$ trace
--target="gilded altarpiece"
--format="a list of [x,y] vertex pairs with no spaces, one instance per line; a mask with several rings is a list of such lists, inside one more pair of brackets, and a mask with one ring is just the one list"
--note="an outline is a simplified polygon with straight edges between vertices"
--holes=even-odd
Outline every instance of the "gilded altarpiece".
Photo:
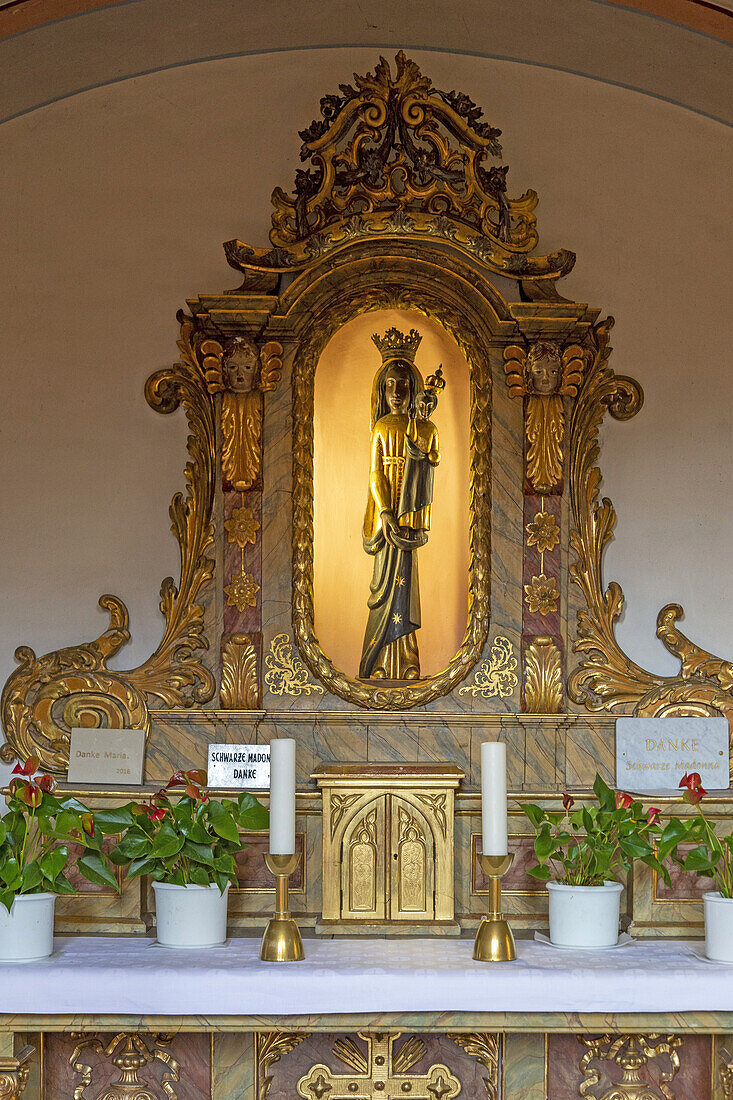
[[[108,667],[130,636],[127,608],[117,595],[100,596],[110,624],[98,638],[39,656],[25,644],[1,697],[5,762],[37,754],[44,769],[65,778],[71,727],[142,728],[147,736],[145,791],[155,790],[176,768],[205,767],[208,743],[297,739],[297,834],[303,860],[291,893],[291,908],[304,927],[421,929],[424,934],[474,929],[487,906],[480,866],[479,744],[500,736],[508,745],[509,787],[557,806],[564,786],[587,790],[596,772],[613,781],[615,715],[733,714],[733,664],[698,647],[678,629],[683,609],[672,603],[658,613],[657,636],[681,664],[676,674],[660,677],[628,658],[615,636],[624,594],[604,577],[603,554],[617,522],[612,502],[601,496],[599,430],[606,415],[623,423],[642,408],[642,387],[610,366],[612,318],[560,295],[557,284],[575,263],[572,251],[538,252],[535,191],[510,199],[499,134],[466,93],[439,90],[403,53],[321,99],[320,116],[304,131],[293,193],[276,187],[269,247],[227,241],[224,251],[239,288],[192,298],[179,316],[179,361],[150,375],[144,397],[162,415],[183,410],[190,428],[184,488],[172,500],[169,520],[180,550],[180,576],[161,584],[162,638],[154,653],[134,670]],[[314,600],[314,406],[318,363],[330,339],[354,318],[369,313],[378,335],[398,318],[403,334],[436,323],[457,346],[468,371],[468,594],[464,628],[445,667],[411,679],[365,679],[335,663],[318,641]],[[541,1035],[464,1032],[421,1039],[399,1033],[326,1035],[306,1058],[308,1040],[296,1034],[221,1035],[197,1047],[188,1085],[175,1039],[152,1032],[141,1047],[107,1033],[84,1046],[84,1035],[52,1040],[54,1069],[78,1096],[90,1095],[81,1065],[101,1065],[103,1080],[115,1082],[114,1069],[142,1076],[152,1097],[339,1096],[355,1082],[373,1095],[445,1096],[486,1094],[497,1100],[521,1085],[528,1097],[586,1095],[639,1096],[637,1076],[655,1098],[693,1094],[701,1100],[730,1094],[730,1070],[713,1040],[684,1067],[688,1049],[657,1033],[616,1047],[598,1037],[563,1037],[563,1059],[572,1056],[573,1081],[547,1076],[553,1047]],[[59,903],[57,930],[146,932],[154,919],[148,884],[126,883],[117,897],[92,888]],[[665,888],[643,870],[625,892],[626,917],[639,934],[665,934],[700,917],[699,891],[679,875]],[[516,929],[529,931],[546,923],[544,893],[528,875],[529,825],[510,801],[510,843],[516,859],[504,882],[504,902]],[[272,881],[262,867],[265,836],[254,838],[229,903],[233,931],[259,930],[271,905]],[[0,1067],[0,1095],[18,1097],[27,1078],[27,1055],[14,1044]],[[344,613],[366,621],[366,592],[339,594]],[[129,791],[99,790],[99,805],[127,801]],[[437,465],[434,508],[443,506]],[[720,798],[714,812],[729,818],[729,803]],[[384,785],[390,768],[400,783]]]

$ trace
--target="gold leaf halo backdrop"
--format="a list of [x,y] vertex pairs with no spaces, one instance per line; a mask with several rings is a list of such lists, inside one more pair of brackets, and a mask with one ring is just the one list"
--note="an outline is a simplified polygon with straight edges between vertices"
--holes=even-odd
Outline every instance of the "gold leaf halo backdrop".
[[438,322],[410,310],[379,310],[360,315],[338,330],[324,349],[316,368],[314,410],[314,586],[315,632],[324,653],[347,675],[357,676],[364,635],[373,560],[362,549],[362,530],[370,473],[370,390],[381,359],[370,337],[393,326],[404,332],[416,327],[423,338],[414,360],[424,379],[442,363],[446,385],[433,418],[438,428],[441,459],[436,471],[429,541],[418,553],[422,622],[418,635],[422,677],[432,676],[447,666],[463,640],[468,616],[470,405],[469,367],[458,346]]

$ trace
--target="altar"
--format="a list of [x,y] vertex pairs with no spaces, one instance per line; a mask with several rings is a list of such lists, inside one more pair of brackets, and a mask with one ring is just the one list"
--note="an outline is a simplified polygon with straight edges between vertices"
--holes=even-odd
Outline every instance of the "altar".
[[[98,597],[110,623],[100,636],[39,655],[23,644],[2,695],[3,761],[37,764],[47,789],[90,812],[76,836],[105,823],[97,867],[112,857],[133,817],[159,823],[185,788],[198,807],[240,793],[205,776],[211,753],[292,744],[292,792],[286,815],[272,785],[253,788],[271,825],[217,833],[234,847],[214,861],[199,837],[194,853],[229,884],[227,941],[212,947],[178,951],[160,944],[156,886],[212,885],[213,870],[188,880],[172,861],[185,842],[144,857],[128,845],[106,878],[85,877],[77,848],[55,905],[55,952],[45,960],[0,965],[0,1098],[29,1100],[335,1100],[406,1096],[416,1099],[567,1100],[577,1095],[604,1100],[722,1100],[733,1095],[733,985],[728,967],[703,957],[703,896],[711,881],[676,864],[630,859],[620,887],[622,940],[603,951],[561,950],[545,942],[549,895],[536,870],[535,829],[522,804],[559,816],[594,805],[594,781],[616,787],[616,719],[733,716],[733,666],[684,635],[675,602],[659,610],[656,633],[678,668],[662,676],[632,660],[616,635],[624,594],[604,573],[604,553],[617,523],[613,504],[601,494],[601,425],[618,432],[643,406],[643,385],[610,366],[612,318],[557,289],[576,261],[568,248],[539,253],[535,191],[511,199],[498,131],[466,93],[438,89],[402,52],[321,99],[320,116],[304,130],[293,192],[275,188],[269,246],[230,240],[223,245],[237,288],[193,297],[179,313],[178,361],[149,375],[144,397],[155,412],[188,418],[188,462],[169,512],[181,573],[161,583],[162,640],[145,662],[124,671],[116,656],[130,637],[128,609],[115,594]],[[143,783],[69,781],[71,741],[79,729],[103,739],[122,729],[144,734]],[[272,912],[277,874],[277,919],[290,920],[305,957],[262,962],[259,941]],[[518,958],[473,957],[474,936],[488,914],[508,921]],[[487,743],[503,745],[498,847],[481,769]],[[674,788],[658,794],[644,828],[694,817],[695,806]],[[731,794],[721,788],[704,803],[712,825],[731,829]]]

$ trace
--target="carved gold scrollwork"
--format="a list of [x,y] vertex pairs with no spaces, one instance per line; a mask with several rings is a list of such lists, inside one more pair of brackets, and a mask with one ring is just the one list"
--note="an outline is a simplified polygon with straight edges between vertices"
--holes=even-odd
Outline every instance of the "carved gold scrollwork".
[[33,1046],[25,1046],[16,1057],[6,1058],[0,1058],[0,1100],[20,1100],[28,1080],[30,1069],[30,1060],[34,1052]]
[[500,157],[499,131],[481,120],[483,111],[463,93],[439,91],[401,51],[396,56],[396,75],[383,57],[372,73],[354,77],[356,87],[340,85],[340,93],[321,99],[321,118],[302,131],[301,160],[311,165],[297,172],[293,197],[278,188],[272,194],[274,208],[270,250],[251,248],[236,239],[224,245],[229,264],[240,270],[296,269],[352,240],[372,234],[443,238],[495,271],[527,279],[556,278],[572,269],[575,255],[563,249],[548,256],[528,256],[537,243],[534,211],[538,196],[531,190],[517,199],[507,198],[507,166],[484,167],[487,157]]
[[[684,1041],[681,1036],[653,1034],[643,1035],[624,1034],[615,1036],[605,1035],[594,1037],[579,1035],[577,1040],[587,1048],[579,1065],[584,1078],[578,1089],[580,1096],[604,1100],[660,1100],[660,1095],[666,1100],[675,1100],[675,1094],[669,1087],[680,1067],[680,1050]],[[623,1071],[622,1079],[614,1084],[600,1096],[594,1090],[600,1081],[600,1073],[592,1066],[595,1061],[607,1061],[613,1063]],[[639,1072],[647,1063],[662,1058],[657,1087],[643,1083]]]
[[267,1100],[272,1081],[271,1069],[274,1064],[291,1051],[308,1037],[308,1033],[265,1032],[255,1034],[255,1060],[257,1076],[256,1089],[256,1100]]
[[557,646],[551,637],[539,636],[534,638],[525,653],[524,691],[526,712],[552,714],[561,712],[563,701],[563,685],[561,655]]
[[245,634],[234,634],[226,639],[222,647],[222,675],[220,693],[220,704],[223,709],[258,709],[260,705],[260,695],[257,664],[257,654],[249,636]]
[[462,1048],[487,1069],[488,1075],[484,1080],[488,1100],[499,1100],[500,1094],[500,1035],[492,1033],[448,1033],[447,1037]]
[[518,678],[516,673],[517,661],[512,643],[504,636],[497,636],[492,644],[490,657],[487,661],[483,661],[476,671],[473,684],[464,686],[459,689],[459,694],[468,694],[485,698],[501,697],[507,698],[512,696],[518,684]]
[[313,692],[323,694],[324,688],[309,681],[307,669],[293,652],[293,647],[288,635],[284,633],[273,637],[265,663],[267,668],[264,678],[265,684],[270,692],[275,695],[309,695]]
[[163,637],[155,652],[139,667],[125,671],[109,670],[107,662],[129,638],[127,609],[119,598],[106,594],[98,602],[110,615],[110,627],[95,641],[54,651],[37,658],[33,650],[24,646],[15,651],[20,665],[5,683],[0,704],[6,741],[0,750],[3,761],[37,755],[44,770],[63,773],[68,765],[69,731],[74,725],[150,728],[148,708],[152,699],[168,706],[187,707],[209,701],[215,692],[214,677],[197,656],[209,646],[204,633],[203,607],[196,600],[213,575],[213,560],[208,556],[213,540],[211,522],[214,488],[215,431],[212,402],[207,390],[204,363],[192,320],[181,315],[180,362],[149,377],[145,390],[149,405],[161,413],[170,413],[183,405],[191,431],[188,440],[189,461],[185,467],[188,495],[176,493],[170,507],[171,526],[180,548],[181,574],[179,587],[168,577],[162,583],[160,605],[166,625]]
[[74,1091],[74,1100],[87,1100],[87,1090],[92,1084],[93,1068],[81,1057],[89,1049],[109,1060],[120,1072],[119,1081],[104,1087],[94,1100],[163,1100],[158,1090],[140,1082],[137,1073],[148,1064],[159,1060],[166,1068],[160,1086],[167,1100],[177,1100],[178,1094],[172,1086],[180,1080],[180,1066],[167,1049],[173,1039],[172,1035],[155,1034],[148,1036],[132,1033],[119,1032],[105,1045],[100,1035],[96,1034],[79,1040],[69,1059],[69,1063],[80,1081]]
[[577,559],[570,567],[571,579],[580,587],[587,607],[578,613],[577,638],[573,648],[584,656],[568,679],[568,694],[572,700],[593,711],[623,708],[645,716],[733,714],[733,664],[711,654],[692,643],[675,625],[684,613],[678,604],[665,605],[657,617],[657,635],[670,653],[680,659],[680,674],[664,676],[651,673],[627,657],[615,637],[615,625],[623,611],[624,599],[620,586],[614,580],[604,587],[602,561],[604,549],[612,537],[616,521],[615,509],[608,498],[599,499],[600,481],[598,431],[607,409],[616,419],[627,420],[639,410],[644,399],[640,386],[630,378],[615,375],[608,365],[610,331],[614,319],[609,318],[592,329],[586,350],[588,364],[582,387],[573,410],[570,432],[570,497],[573,520],[570,542]]

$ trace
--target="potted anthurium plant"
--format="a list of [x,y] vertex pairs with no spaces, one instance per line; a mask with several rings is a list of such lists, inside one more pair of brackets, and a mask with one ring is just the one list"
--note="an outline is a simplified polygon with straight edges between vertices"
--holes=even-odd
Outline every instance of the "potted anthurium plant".
[[554,945],[582,947],[611,947],[618,942],[621,882],[637,859],[654,868],[667,883],[670,877],[662,862],[675,848],[676,838],[663,834],[659,824],[660,809],[652,807],[647,811],[627,793],[613,791],[597,774],[593,787],[598,805],[587,804],[575,809],[573,797],[566,793],[563,798],[564,812],[550,811],[533,804],[525,804],[521,807],[536,831],[534,846],[537,863],[528,873],[546,882],[549,895],[550,940]]
[[[147,803],[138,802],[95,816],[99,830],[110,834],[123,832],[122,838],[108,856],[113,863],[126,866],[126,878],[145,875],[151,878],[156,901],[157,942],[170,947],[208,947],[223,943],[226,938],[228,886],[237,881],[235,855],[247,845],[240,833],[268,828],[269,812],[247,791],[235,799],[216,800],[209,795],[204,771],[175,772],[168,784]],[[174,788],[184,788],[181,794],[173,795]]]
[[706,816],[702,804],[707,792],[703,787],[699,773],[693,771],[683,777],[678,787],[684,789],[683,800],[697,809],[697,814],[689,818],[673,818],[670,822],[678,845],[692,845],[686,852],[674,851],[673,858],[686,871],[704,878],[712,879],[716,889],[703,894],[705,928],[705,952],[708,958],[733,964],[733,833],[720,837],[716,834],[714,825]]
[[[36,775],[39,759],[32,757],[13,769],[7,801],[8,811],[0,820],[0,960],[28,961],[50,955],[53,948],[54,910],[56,895],[76,892],[66,873],[73,864],[88,881],[118,889],[117,882],[102,853],[102,839],[95,829],[93,816],[85,806],[73,797],[55,797],[55,780],[48,774]],[[70,845],[82,848],[82,854],[76,859],[70,855]]]

